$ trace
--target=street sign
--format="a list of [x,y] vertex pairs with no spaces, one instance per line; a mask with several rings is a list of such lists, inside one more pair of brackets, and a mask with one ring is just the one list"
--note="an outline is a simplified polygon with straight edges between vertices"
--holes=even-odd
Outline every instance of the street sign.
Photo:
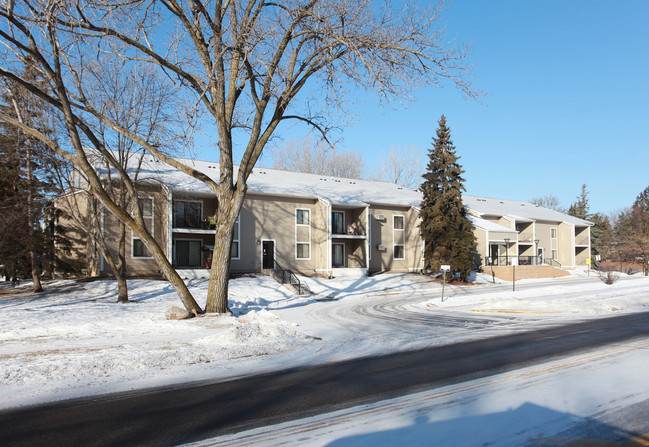
[[440,270],[443,272],[450,271],[450,265],[441,265]]
[[586,261],[586,263],[587,265],[591,265],[591,258],[587,258]]

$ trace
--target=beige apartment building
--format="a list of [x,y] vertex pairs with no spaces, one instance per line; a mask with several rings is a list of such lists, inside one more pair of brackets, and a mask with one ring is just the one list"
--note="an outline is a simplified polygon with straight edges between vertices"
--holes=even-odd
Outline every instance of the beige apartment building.
[[[259,168],[255,168],[248,181],[248,192],[235,226],[231,258],[231,273],[251,273],[271,269],[278,265],[287,270],[305,275],[339,276],[348,275],[359,276],[381,271],[404,272],[420,271],[422,266],[422,248],[417,207],[421,199],[419,193],[390,183],[339,178]],[[140,201],[146,223],[176,269],[186,278],[208,277],[215,232],[210,227],[210,219],[215,215],[217,202],[210,190],[201,182],[148,156],[138,175]],[[128,273],[135,275],[159,274],[159,269],[140,240],[127,228],[126,248]],[[101,229],[116,250],[118,221],[106,211],[101,217]],[[186,159],[186,163],[218,180],[218,164]],[[101,255],[89,256],[85,256],[96,261],[93,271],[111,274]],[[83,250],[93,250],[89,247],[78,246],[76,256]]]
[[545,264],[563,268],[587,268],[587,261],[590,257],[590,232],[591,222],[526,202],[465,195],[463,199],[473,222],[479,250],[484,265],[540,265]]
[[[339,276],[349,275],[358,276],[381,272],[419,272],[423,264],[423,243],[419,233],[419,217],[420,193],[391,183],[340,178],[260,168],[255,168],[249,178],[247,195],[235,226],[231,257],[231,273],[263,272],[276,266],[304,275]],[[565,267],[584,266],[590,251],[590,223],[570,216],[523,202],[468,196],[463,197],[473,223],[483,265],[525,265],[548,264]],[[208,277],[215,232],[210,226],[217,204],[215,197],[203,183],[147,155],[139,172],[138,187],[145,222],[175,268],[186,278]],[[159,273],[159,268],[140,240],[127,228],[126,246],[127,270],[130,275],[154,275]],[[110,270],[93,244],[78,244],[72,256],[89,258],[92,263],[88,268],[92,273],[110,274]],[[112,250],[117,251],[118,222],[115,217],[99,208],[95,213],[100,214],[100,229],[112,245]],[[184,159],[186,163],[218,181],[218,163]],[[83,240],[83,234],[79,232],[76,239]]]

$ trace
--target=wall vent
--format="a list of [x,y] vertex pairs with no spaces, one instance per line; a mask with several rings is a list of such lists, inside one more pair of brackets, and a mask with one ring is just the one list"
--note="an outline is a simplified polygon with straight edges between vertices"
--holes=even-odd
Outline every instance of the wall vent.
[[384,245],[377,245],[377,250],[382,251],[386,251],[386,246]]

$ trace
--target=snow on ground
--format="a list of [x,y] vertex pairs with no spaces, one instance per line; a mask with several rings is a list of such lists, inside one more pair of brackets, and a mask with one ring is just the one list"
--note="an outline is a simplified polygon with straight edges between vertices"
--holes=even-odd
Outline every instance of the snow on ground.
[[[623,429],[629,414],[619,415],[620,411],[649,399],[649,390],[645,385],[649,340],[630,342],[510,372],[413,394],[393,399],[228,435],[186,445],[196,447],[253,445],[257,447],[286,446],[371,447],[414,446],[496,446],[621,445],[646,445],[649,440],[643,433],[636,433]],[[628,443],[614,442],[624,438]]]
[[[649,306],[649,278],[625,277],[610,287],[595,279],[576,276],[563,280],[517,281],[520,290],[510,292],[511,283],[492,284],[491,277],[478,276],[473,286],[446,286],[446,301],[441,301],[441,285],[424,276],[413,274],[394,275],[367,278],[305,279],[314,296],[297,297],[268,277],[245,277],[230,281],[232,316],[208,316],[182,321],[167,321],[164,316],[165,309],[180,303],[173,289],[163,281],[129,280],[130,304],[116,305],[117,288],[113,281],[78,282],[67,280],[46,284],[47,292],[36,295],[23,289],[14,294],[0,293],[0,408],[200,380],[219,380],[292,366],[326,362],[358,356],[453,342],[469,336],[480,337],[530,327],[530,323],[641,310]],[[417,316],[432,316],[439,311],[476,316],[508,314],[495,329],[487,325],[483,332],[467,330],[465,326],[418,325]],[[197,280],[188,284],[200,305],[205,303],[207,281]],[[398,319],[405,315],[412,319],[411,325]],[[533,312],[532,317],[517,312]]]

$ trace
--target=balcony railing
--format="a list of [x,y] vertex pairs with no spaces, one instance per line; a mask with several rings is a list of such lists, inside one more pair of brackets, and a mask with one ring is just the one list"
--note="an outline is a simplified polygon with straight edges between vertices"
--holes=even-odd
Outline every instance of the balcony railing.
[[543,264],[542,256],[498,256],[496,257],[489,257],[485,258],[485,265],[490,266],[525,265],[539,265]]
[[575,245],[588,246],[589,244],[589,237],[587,236],[577,236],[575,239]]
[[533,233],[520,233],[518,237],[518,242],[521,243],[533,243]]

